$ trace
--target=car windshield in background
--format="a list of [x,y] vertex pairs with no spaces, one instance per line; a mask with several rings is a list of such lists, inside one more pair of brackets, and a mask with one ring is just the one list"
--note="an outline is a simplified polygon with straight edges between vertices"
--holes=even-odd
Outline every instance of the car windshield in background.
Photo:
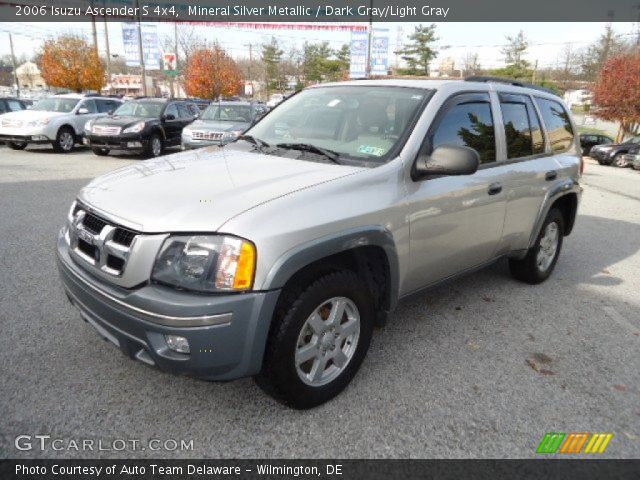
[[407,132],[431,91],[417,88],[351,85],[334,87],[312,88],[301,92],[279,106],[259,123],[246,133],[271,145],[286,144],[305,144],[333,151],[341,157],[371,162],[382,163],[390,159],[390,153]]
[[243,105],[209,105],[200,118],[204,120],[238,122],[251,122],[251,110],[249,106]]
[[146,118],[158,118],[162,110],[163,104],[154,102],[128,102],[119,107],[113,114],[117,116],[126,116]]
[[67,98],[60,98],[52,97],[48,98],[42,99],[35,103],[31,109],[37,111],[44,111],[64,113],[68,113],[72,111],[79,101],[79,99]]

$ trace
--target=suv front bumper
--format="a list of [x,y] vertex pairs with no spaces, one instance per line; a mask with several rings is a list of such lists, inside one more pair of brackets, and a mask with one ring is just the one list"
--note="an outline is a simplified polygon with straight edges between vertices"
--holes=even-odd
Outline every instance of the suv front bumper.
[[[69,255],[66,241],[60,235],[57,247],[57,263],[64,288],[71,303],[79,309],[81,316],[95,328],[102,337],[117,345],[129,357],[170,372],[184,374],[210,380],[229,380],[257,374],[260,370],[272,315],[280,290],[226,295],[203,295],[187,293],[156,285],[146,285],[133,291],[105,284],[82,269]],[[179,353],[169,350],[164,335],[178,335],[189,339],[190,354]]]
[[110,150],[127,151],[139,152],[144,150],[147,148],[149,140],[149,136],[141,135],[138,133],[133,133],[131,134],[121,134],[117,136],[105,136],[90,134],[85,134],[83,141],[84,145],[94,148],[105,148]]

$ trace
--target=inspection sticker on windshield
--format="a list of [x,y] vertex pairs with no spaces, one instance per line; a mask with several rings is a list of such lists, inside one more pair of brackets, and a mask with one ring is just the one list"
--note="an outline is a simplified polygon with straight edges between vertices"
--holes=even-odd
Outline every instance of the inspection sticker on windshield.
[[380,156],[384,155],[385,151],[383,148],[376,147],[367,145],[362,145],[358,148],[358,152],[372,155],[376,156]]

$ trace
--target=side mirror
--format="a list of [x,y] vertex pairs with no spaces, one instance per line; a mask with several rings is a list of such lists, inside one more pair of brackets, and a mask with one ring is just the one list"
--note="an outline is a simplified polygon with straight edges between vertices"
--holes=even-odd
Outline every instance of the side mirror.
[[80,115],[88,114],[89,112],[89,111],[86,107],[82,107],[78,109],[77,114]]
[[163,116],[163,120],[170,121],[175,120],[176,117],[172,114],[167,114]]
[[418,157],[414,166],[414,176],[419,178],[421,177],[435,175],[449,176],[458,175],[470,175],[476,172],[480,163],[480,158],[478,152],[472,148],[453,145],[441,145],[434,150],[431,155],[422,155]]

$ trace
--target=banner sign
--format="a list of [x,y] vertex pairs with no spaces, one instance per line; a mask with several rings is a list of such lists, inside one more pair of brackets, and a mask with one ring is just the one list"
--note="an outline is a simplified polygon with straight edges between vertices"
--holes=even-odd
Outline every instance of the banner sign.
[[[371,68],[371,75],[376,76],[384,76],[388,75],[389,61],[389,29],[373,29],[370,64]],[[350,49],[350,79],[366,78],[367,72],[368,43],[369,39],[368,32],[352,31]]]
[[[156,25],[142,24],[142,45],[144,58],[145,70],[160,70],[161,66],[160,63],[161,57],[158,45],[158,37]],[[127,22],[122,24],[123,43],[125,52],[126,66],[140,66],[138,26],[137,22]]]
[[377,76],[384,76],[388,75],[389,63],[389,29],[374,29],[372,42],[371,65],[371,74]]
[[350,47],[350,70],[349,75],[351,79],[366,78],[366,66],[368,51],[368,32],[352,31]]

